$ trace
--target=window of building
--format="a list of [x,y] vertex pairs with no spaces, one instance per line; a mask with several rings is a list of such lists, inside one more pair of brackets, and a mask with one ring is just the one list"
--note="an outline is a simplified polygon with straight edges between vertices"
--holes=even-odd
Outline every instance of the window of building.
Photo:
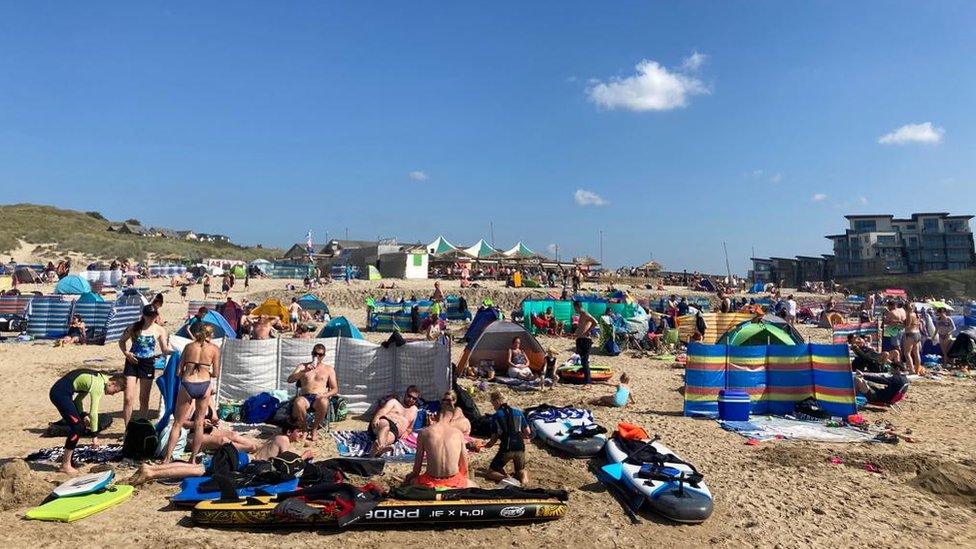
[[923,219],[923,231],[928,232],[937,232],[939,229],[939,220],[936,218]]
[[855,220],[853,227],[856,232],[872,232],[877,230],[877,224],[876,220]]
[[896,244],[897,240],[894,235],[882,235],[877,237],[877,243],[887,245],[892,245]]

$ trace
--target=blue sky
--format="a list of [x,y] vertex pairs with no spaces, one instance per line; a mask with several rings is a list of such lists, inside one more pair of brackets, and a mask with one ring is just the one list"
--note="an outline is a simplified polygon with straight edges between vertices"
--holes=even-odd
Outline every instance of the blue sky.
[[319,241],[328,234],[430,241],[440,233],[458,244],[488,238],[491,221],[499,248],[521,239],[540,252],[558,243],[561,255],[599,255],[599,232],[603,231],[604,258],[609,265],[640,264],[652,256],[667,267],[723,271],[722,242],[727,240],[733,271],[744,273],[753,247],[759,256],[829,253],[826,235],[842,230],[846,213],[895,213],[938,210],[976,214],[976,101],[976,3],[944,2],[508,2],[208,3],[28,4],[0,6],[0,186],[4,202],[35,202],[85,210],[97,209],[113,219],[136,217],[145,223],[229,234],[236,242],[288,246],[311,229]]

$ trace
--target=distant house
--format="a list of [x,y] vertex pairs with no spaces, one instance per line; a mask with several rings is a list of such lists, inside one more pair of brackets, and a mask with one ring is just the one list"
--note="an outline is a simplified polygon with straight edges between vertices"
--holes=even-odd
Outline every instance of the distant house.
[[196,236],[199,241],[208,242],[219,242],[226,243],[230,242],[229,236],[217,234],[198,233]]
[[116,224],[111,224],[107,227],[107,231],[112,232],[118,232],[120,228],[121,228],[123,224],[122,224],[114,223]]
[[157,237],[174,239],[178,238],[177,232],[171,229],[163,228],[159,228],[153,227],[150,231],[153,236]]
[[116,231],[117,233],[122,234],[130,234],[140,236],[148,236],[148,232],[146,228],[145,228],[140,225],[128,223],[122,223]]
[[183,230],[179,231],[176,231],[177,238],[184,240],[198,240],[198,235],[192,231],[188,230]]

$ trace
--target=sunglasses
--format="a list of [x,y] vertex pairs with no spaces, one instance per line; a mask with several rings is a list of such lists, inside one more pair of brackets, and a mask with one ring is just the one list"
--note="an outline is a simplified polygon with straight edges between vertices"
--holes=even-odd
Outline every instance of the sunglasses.
[[419,397],[415,395],[406,395],[405,399],[407,400],[411,400],[415,401],[418,400]]
[[312,355],[314,357],[324,357],[326,353],[322,352],[313,352]]

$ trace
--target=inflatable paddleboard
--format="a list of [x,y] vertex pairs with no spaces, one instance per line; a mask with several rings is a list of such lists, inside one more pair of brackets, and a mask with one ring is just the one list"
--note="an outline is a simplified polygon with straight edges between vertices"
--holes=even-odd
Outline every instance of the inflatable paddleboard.
[[[203,501],[220,499],[221,495],[219,491],[209,492],[202,492],[200,486],[211,480],[211,477],[191,477],[183,480],[180,486],[181,490],[170,499],[174,504],[180,506],[192,506]],[[299,480],[295,478],[278,484],[267,484],[241,488],[235,490],[239,497],[245,498],[257,495],[272,495],[284,492],[289,492],[297,489]]]
[[101,491],[82,495],[60,497],[42,505],[29,510],[26,514],[26,519],[50,521],[71,522],[87,517],[116,505],[131,497],[134,488],[129,485],[113,485]]
[[[643,504],[658,514],[673,521],[685,523],[700,523],[709,517],[713,508],[713,498],[708,488],[702,480],[695,487],[686,481],[682,482],[673,479],[680,478],[683,473],[686,478],[693,474],[693,467],[678,463],[665,463],[663,474],[671,479],[646,478],[641,472],[643,463],[627,463],[628,453],[617,438],[613,437],[605,444],[605,451],[609,462],[616,465],[620,483],[635,497],[632,507],[636,509]],[[659,442],[644,441],[649,443],[661,454],[673,454],[671,450]],[[606,471],[615,465],[609,465],[603,468]]]
[[596,426],[588,410],[572,410],[576,412],[584,412],[586,417],[568,417],[572,415],[565,413],[559,408],[543,414],[533,414],[529,422],[533,431],[540,441],[548,446],[576,457],[591,457],[602,451],[607,440],[606,434],[601,433],[583,437],[570,437],[570,431],[575,427]]
[[67,497],[88,494],[105,488],[111,483],[114,478],[114,471],[109,470],[104,472],[88,474],[76,477],[65,482],[54,489],[53,494],[56,497]]
[[[583,382],[584,378],[584,374],[582,370],[582,366],[576,365],[564,365],[557,369],[561,382]],[[590,365],[591,381],[607,381],[612,378],[613,372],[609,366],[601,365]]]
[[[567,509],[566,503],[557,499],[513,499],[503,500],[408,501],[404,500],[384,500],[355,525],[463,524],[482,523],[513,524],[526,522],[555,520],[564,516]],[[273,511],[277,504],[271,496],[259,496],[236,503],[220,503],[216,501],[204,501],[196,505],[191,514],[194,524],[202,526],[225,526],[240,525],[290,527],[305,525],[336,526],[335,516],[328,514],[315,515],[305,520],[274,515]],[[312,508],[325,508],[320,503],[306,502]]]

